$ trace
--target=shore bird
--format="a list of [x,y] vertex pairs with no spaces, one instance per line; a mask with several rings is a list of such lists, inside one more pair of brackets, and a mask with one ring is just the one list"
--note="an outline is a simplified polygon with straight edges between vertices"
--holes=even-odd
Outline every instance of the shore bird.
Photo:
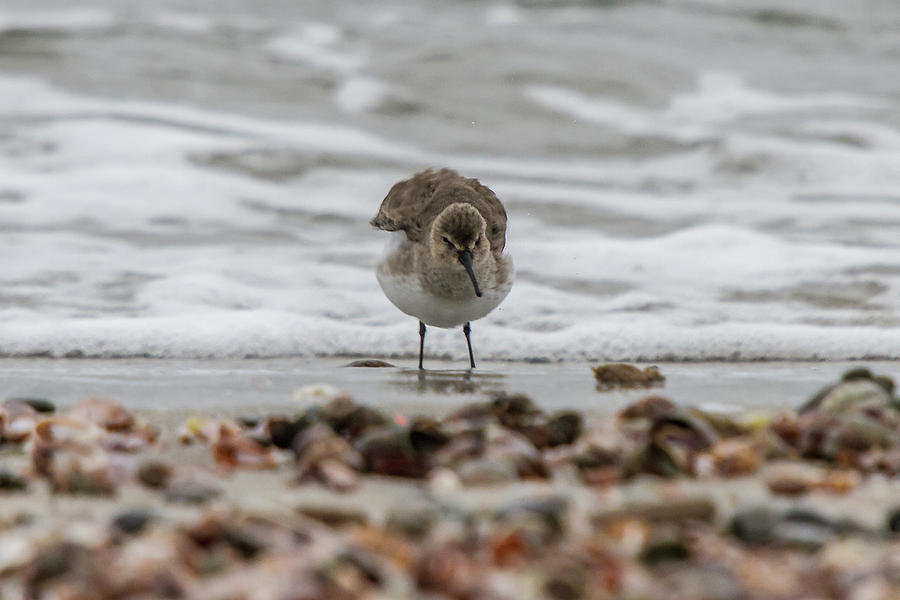
[[475,179],[465,178],[449,168],[437,171],[426,170],[395,184],[387,194],[371,224],[378,229],[393,232],[385,253],[377,266],[376,275],[382,289],[389,300],[403,312],[419,319],[419,369],[423,368],[424,341],[427,325],[445,328],[463,327],[471,368],[475,367],[470,335],[470,322],[484,317],[500,304],[510,291],[513,280],[512,260],[503,253],[506,240],[506,211],[492,191]]

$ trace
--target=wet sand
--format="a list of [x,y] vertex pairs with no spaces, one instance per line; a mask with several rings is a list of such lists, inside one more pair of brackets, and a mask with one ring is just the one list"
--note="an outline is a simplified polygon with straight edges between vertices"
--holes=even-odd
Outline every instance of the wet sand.
[[172,411],[179,414],[195,411],[217,414],[254,414],[298,407],[293,391],[308,385],[329,384],[347,391],[357,400],[387,410],[413,414],[440,415],[472,400],[482,400],[495,392],[527,393],[545,410],[576,409],[590,416],[605,416],[652,392],[679,402],[718,412],[737,412],[769,408],[794,408],[854,365],[863,365],[892,377],[900,379],[900,362],[843,362],[655,363],[667,378],[663,387],[633,390],[597,391],[589,363],[577,362],[535,364],[482,361],[474,372],[463,368],[463,362],[429,360],[424,374],[414,368],[414,359],[394,360],[395,368],[346,368],[353,358],[288,358],[259,360],[165,360],[143,359],[96,360],[0,359],[0,394],[5,397],[27,396],[48,398],[63,408],[91,395],[113,398],[139,412]]

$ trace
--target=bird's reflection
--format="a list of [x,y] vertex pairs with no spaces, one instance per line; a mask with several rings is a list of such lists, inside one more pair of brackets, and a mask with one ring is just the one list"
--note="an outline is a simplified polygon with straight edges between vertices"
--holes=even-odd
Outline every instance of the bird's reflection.
[[421,393],[428,392],[444,394],[465,394],[500,391],[502,390],[505,376],[498,373],[482,372],[475,372],[471,370],[436,370],[404,369],[398,373],[397,377],[391,380],[392,385],[408,390],[413,390]]

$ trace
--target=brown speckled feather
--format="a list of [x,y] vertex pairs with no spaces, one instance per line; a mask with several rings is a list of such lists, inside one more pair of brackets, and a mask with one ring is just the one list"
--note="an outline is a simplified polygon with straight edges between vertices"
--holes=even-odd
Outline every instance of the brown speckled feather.
[[419,242],[425,238],[435,218],[449,205],[459,202],[471,204],[480,212],[487,224],[492,253],[499,256],[504,249],[507,217],[503,206],[492,191],[475,179],[462,177],[455,170],[445,169],[434,171],[429,169],[416,174],[409,179],[396,183],[387,194],[371,224],[375,227],[388,231],[404,231],[411,242]]

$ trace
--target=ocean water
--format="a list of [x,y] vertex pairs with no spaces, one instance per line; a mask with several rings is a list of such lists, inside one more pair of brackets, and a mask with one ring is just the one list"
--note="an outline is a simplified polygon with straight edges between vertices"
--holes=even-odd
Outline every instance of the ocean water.
[[[728,0],[440,2],[86,0],[81,3],[5,0],[0,5],[0,356],[174,357],[178,358],[317,355],[413,356],[418,350],[417,324],[384,299],[372,271],[388,236],[367,225],[391,184],[426,166],[449,166],[492,187],[508,207],[510,252],[517,267],[517,283],[501,308],[472,326],[477,357],[498,359],[707,360],[900,358],[900,5],[893,0]],[[463,359],[466,347],[461,332],[431,329],[426,345],[431,356]]]

